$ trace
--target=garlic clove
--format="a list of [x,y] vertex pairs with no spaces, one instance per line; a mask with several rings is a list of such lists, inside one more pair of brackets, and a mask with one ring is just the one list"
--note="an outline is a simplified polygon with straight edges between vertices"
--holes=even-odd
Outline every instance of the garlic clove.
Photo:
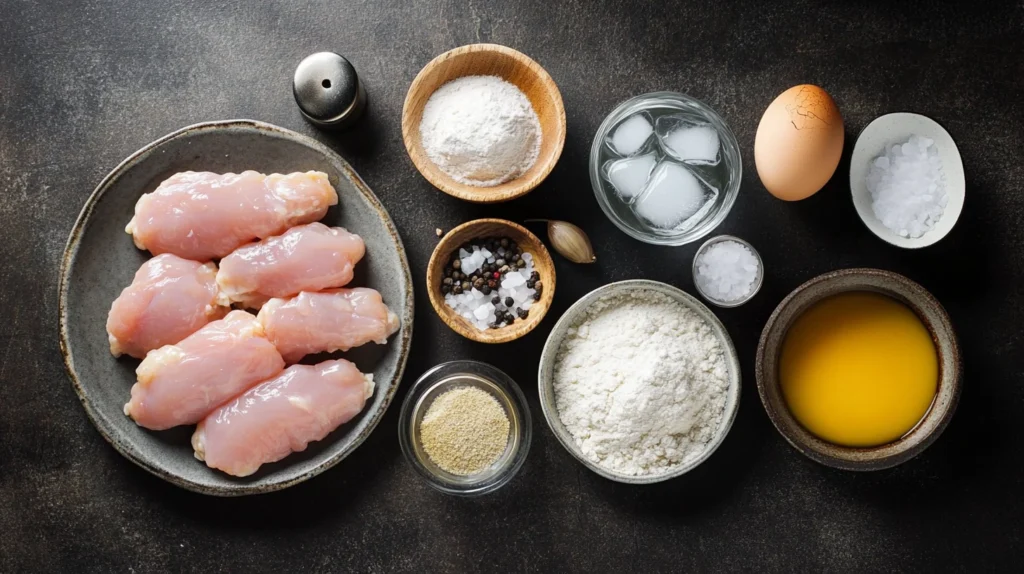
[[592,263],[596,261],[596,257],[589,239],[585,232],[577,226],[569,222],[550,220],[547,224],[548,238],[554,250],[572,262],[582,264]]

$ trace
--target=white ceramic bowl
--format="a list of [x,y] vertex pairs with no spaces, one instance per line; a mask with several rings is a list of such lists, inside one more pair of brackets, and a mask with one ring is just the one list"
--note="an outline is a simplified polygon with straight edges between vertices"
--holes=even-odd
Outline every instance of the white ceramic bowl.
[[[584,296],[569,308],[552,329],[541,354],[538,377],[539,394],[543,415],[556,438],[569,453],[589,469],[604,477],[617,482],[632,484],[647,484],[660,482],[683,475],[705,461],[723,442],[731,427],[739,408],[741,373],[737,352],[726,329],[713,313],[697,299],[677,288],[664,283],[646,280],[627,280],[602,286]],[[692,310],[708,324],[720,341],[729,373],[729,386],[723,419],[714,437],[699,456],[688,463],[663,474],[636,476],[617,472],[603,467],[586,457],[560,419],[555,400],[553,384],[554,367],[559,349],[568,330],[579,322],[586,309],[601,297],[636,290],[651,290],[665,294]]]
[[[876,118],[862,131],[856,143],[851,159],[850,182],[853,202],[862,221],[878,237],[895,246],[911,249],[921,248],[934,244],[949,233],[961,214],[965,196],[965,179],[962,161],[955,143],[949,133],[939,124],[926,116],[910,113],[891,113]],[[871,196],[866,186],[865,180],[872,161],[881,154],[886,146],[906,142],[912,134],[933,139],[939,151],[949,200],[942,217],[934,227],[918,238],[903,237],[884,226],[874,215],[871,205]]]

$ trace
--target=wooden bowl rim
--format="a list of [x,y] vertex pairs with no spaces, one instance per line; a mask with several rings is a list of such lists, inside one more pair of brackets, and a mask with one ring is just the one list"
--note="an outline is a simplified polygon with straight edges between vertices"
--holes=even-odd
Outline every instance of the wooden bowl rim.
[[[500,344],[518,339],[535,329],[545,317],[552,304],[556,285],[556,274],[553,259],[543,242],[535,235],[523,226],[508,220],[496,218],[483,218],[465,222],[447,232],[435,247],[427,266],[426,280],[429,299],[435,312],[447,326],[457,333],[473,341],[489,344]],[[444,260],[457,247],[449,244],[458,232],[488,224],[511,228],[524,235],[537,246],[533,257],[547,261],[551,269],[550,278],[542,277],[544,288],[538,303],[541,309],[539,314],[531,313],[525,322],[518,321],[501,329],[481,331],[448,307],[440,293],[440,288],[430,282],[431,272],[444,264]]]
[[[567,123],[563,101],[558,86],[544,68],[530,57],[512,48],[498,44],[476,43],[458,47],[438,55],[425,65],[410,84],[403,106],[402,121],[403,142],[410,158],[421,175],[436,188],[457,198],[476,203],[496,203],[512,200],[527,194],[545,180],[559,160],[563,150],[567,131]],[[542,140],[548,137],[554,137],[554,151],[548,158],[538,157],[539,170],[528,178],[522,176],[498,186],[478,187],[461,183],[448,176],[439,169],[431,171],[426,163],[430,160],[416,150],[419,134],[419,125],[412,126],[413,107],[412,103],[414,96],[419,94],[428,74],[448,60],[466,54],[497,53],[514,60],[535,74],[553,102],[556,112],[555,131],[542,130]]]

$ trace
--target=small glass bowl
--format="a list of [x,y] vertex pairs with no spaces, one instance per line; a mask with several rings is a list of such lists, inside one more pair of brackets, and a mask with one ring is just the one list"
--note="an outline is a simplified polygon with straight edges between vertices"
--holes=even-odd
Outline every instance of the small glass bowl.
[[[727,216],[738,195],[742,178],[742,162],[738,143],[733,133],[719,115],[706,104],[682,93],[664,91],[640,95],[623,102],[610,113],[600,126],[593,141],[589,162],[591,183],[598,202],[605,214],[614,224],[631,237],[650,244],[674,246],[684,245],[698,240],[712,232]],[[602,175],[603,163],[617,154],[611,154],[606,143],[607,136],[620,121],[634,114],[647,110],[660,110],[693,116],[711,124],[719,133],[721,152],[720,163],[724,164],[727,180],[720,188],[717,199],[696,224],[684,230],[665,230],[652,227],[638,218]],[[645,145],[649,146],[657,134],[653,134]],[[702,166],[690,166],[700,172]]]
[[[726,308],[738,307],[752,299],[759,291],[763,282],[764,274],[764,263],[758,251],[747,241],[731,235],[720,235],[709,239],[699,247],[694,256],[692,267],[693,280],[697,291],[704,299],[716,306]],[[758,271],[749,294],[735,301],[722,301],[715,298],[704,291],[697,279],[698,271],[697,259],[711,246],[724,241],[734,241],[748,248],[758,261]]]
[[[399,439],[402,452],[414,470],[432,487],[447,494],[462,496],[478,496],[492,492],[508,483],[523,465],[528,453],[532,436],[532,423],[529,408],[522,392],[515,382],[504,373],[491,365],[475,361],[461,360],[441,364],[427,371],[411,387],[402,405],[399,422]],[[461,476],[447,472],[434,463],[423,449],[419,425],[434,399],[449,389],[467,386],[475,387],[487,392],[498,400],[508,417],[510,425],[508,442],[505,451],[489,468],[475,475]]]

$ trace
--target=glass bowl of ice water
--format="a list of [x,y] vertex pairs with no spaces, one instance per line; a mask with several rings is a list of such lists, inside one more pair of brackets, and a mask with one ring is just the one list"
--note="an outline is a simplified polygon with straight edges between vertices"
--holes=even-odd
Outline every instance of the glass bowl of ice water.
[[654,92],[629,99],[614,109],[601,125],[593,142],[590,159],[591,182],[599,204],[611,221],[630,236],[646,243],[677,246],[693,242],[707,235],[724,220],[737,197],[742,177],[741,155],[735,136],[718,114],[703,102],[677,92]]

